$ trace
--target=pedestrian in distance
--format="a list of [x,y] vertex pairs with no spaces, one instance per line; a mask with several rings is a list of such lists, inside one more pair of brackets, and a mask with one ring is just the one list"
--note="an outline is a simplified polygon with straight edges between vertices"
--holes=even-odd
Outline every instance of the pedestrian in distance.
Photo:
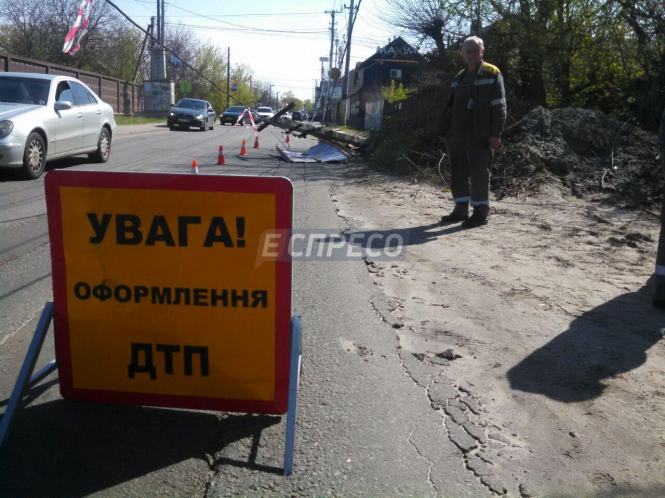
[[[493,151],[501,145],[501,137],[507,114],[507,110],[503,78],[499,68],[483,61],[485,51],[483,40],[476,36],[470,36],[463,42],[462,51],[466,68],[458,73],[453,80],[451,93],[437,120],[437,129],[439,136],[443,137],[451,164],[452,194],[455,205],[453,212],[440,218],[444,222],[461,222],[464,228],[473,228],[487,224],[489,215],[489,185]],[[473,208],[473,214],[469,218],[469,203]]]
[[[665,310],[665,189],[664,187],[661,217],[661,230],[659,240],[656,264],[656,291],[653,300],[653,307]],[[660,155],[663,174],[665,177],[665,111],[663,111],[659,131],[658,144],[660,147]]]

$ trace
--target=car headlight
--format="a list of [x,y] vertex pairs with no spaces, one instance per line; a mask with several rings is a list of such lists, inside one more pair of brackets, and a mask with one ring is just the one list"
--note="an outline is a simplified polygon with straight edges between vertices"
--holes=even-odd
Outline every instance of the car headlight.
[[203,119],[204,116],[202,115],[198,115],[195,117],[198,121],[199,120]]
[[10,121],[1,121],[0,124],[0,139],[4,138],[9,135],[12,131],[14,126],[12,122]]
[[174,112],[170,112],[169,115],[171,116],[175,116],[175,113]]

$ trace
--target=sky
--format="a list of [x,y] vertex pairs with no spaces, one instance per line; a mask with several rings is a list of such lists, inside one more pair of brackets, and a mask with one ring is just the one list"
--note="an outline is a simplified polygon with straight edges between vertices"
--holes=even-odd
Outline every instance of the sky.
[[[341,7],[351,5],[348,0],[166,0],[166,23],[189,25],[200,39],[205,42],[209,41],[224,49],[231,48],[231,65],[242,63],[250,67],[256,79],[273,83],[273,92],[285,93],[290,90],[300,100],[313,99],[315,81],[321,79],[321,56],[329,57],[331,15],[324,12],[334,10],[344,12],[336,14],[337,33],[341,44],[348,27],[349,11]],[[362,0],[353,32],[351,47],[351,69],[374,53],[378,46],[384,46],[391,39],[401,34],[401,30],[388,25],[376,15],[386,9],[385,0]],[[115,4],[141,26],[148,27],[151,15],[156,17],[156,0],[114,0]],[[252,28],[249,32],[241,31],[242,28]]]

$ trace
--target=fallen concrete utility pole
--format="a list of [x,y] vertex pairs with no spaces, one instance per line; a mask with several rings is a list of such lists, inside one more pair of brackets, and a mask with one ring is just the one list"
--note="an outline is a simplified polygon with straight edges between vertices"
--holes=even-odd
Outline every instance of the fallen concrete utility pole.
[[357,147],[362,145],[366,139],[365,137],[356,136],[338,132],[321,127],[317,127],[307,124],[302,124],[296,128],[299,133],[293,133],[299,137],[305,137],[309,135],[325,140],[339,142]]
[[[291,133],[300,138],[304,138],[310,135],[317,138],[322,141],[332,144],[339,149],[344,149],[343,153],[350,157],[355,153],[348,146],[360,147],[365,141],[366,137],[355,136],[328,130],[322,127],[318,127],[302,122],[288,127],[280,122],[280,117],[294,107],[294,103],[290,103],[287,107],[278,112],[275,116],[263,122],[257,129],[258,132],[264,130],[267,126],[272,125],[284,130],[287,134]],[[281,156],[288,160],[284,154]],[[315,158],[315,162],[325,162],[323,161],[317,161]]]

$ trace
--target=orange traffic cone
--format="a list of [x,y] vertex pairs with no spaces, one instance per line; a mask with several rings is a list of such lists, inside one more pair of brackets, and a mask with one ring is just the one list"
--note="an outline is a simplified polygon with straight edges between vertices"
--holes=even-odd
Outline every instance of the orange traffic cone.
[[197,160],[192,160],[191,169],[191,173],[194,174],[198,174]]
[[246,144],[245,140],[243,138],[240,154],[241,156],[245,156],[247,155]]
[[217,165],[226,165],[223,149],[223,146],[220,145],[219,150]]
[[288,132],[286,135],[286,142],[287,144],[290,143],[290,135]]
[[259,147],[259,143],[258,136],[256,136],[254,146],[253,148],[258,149]]

